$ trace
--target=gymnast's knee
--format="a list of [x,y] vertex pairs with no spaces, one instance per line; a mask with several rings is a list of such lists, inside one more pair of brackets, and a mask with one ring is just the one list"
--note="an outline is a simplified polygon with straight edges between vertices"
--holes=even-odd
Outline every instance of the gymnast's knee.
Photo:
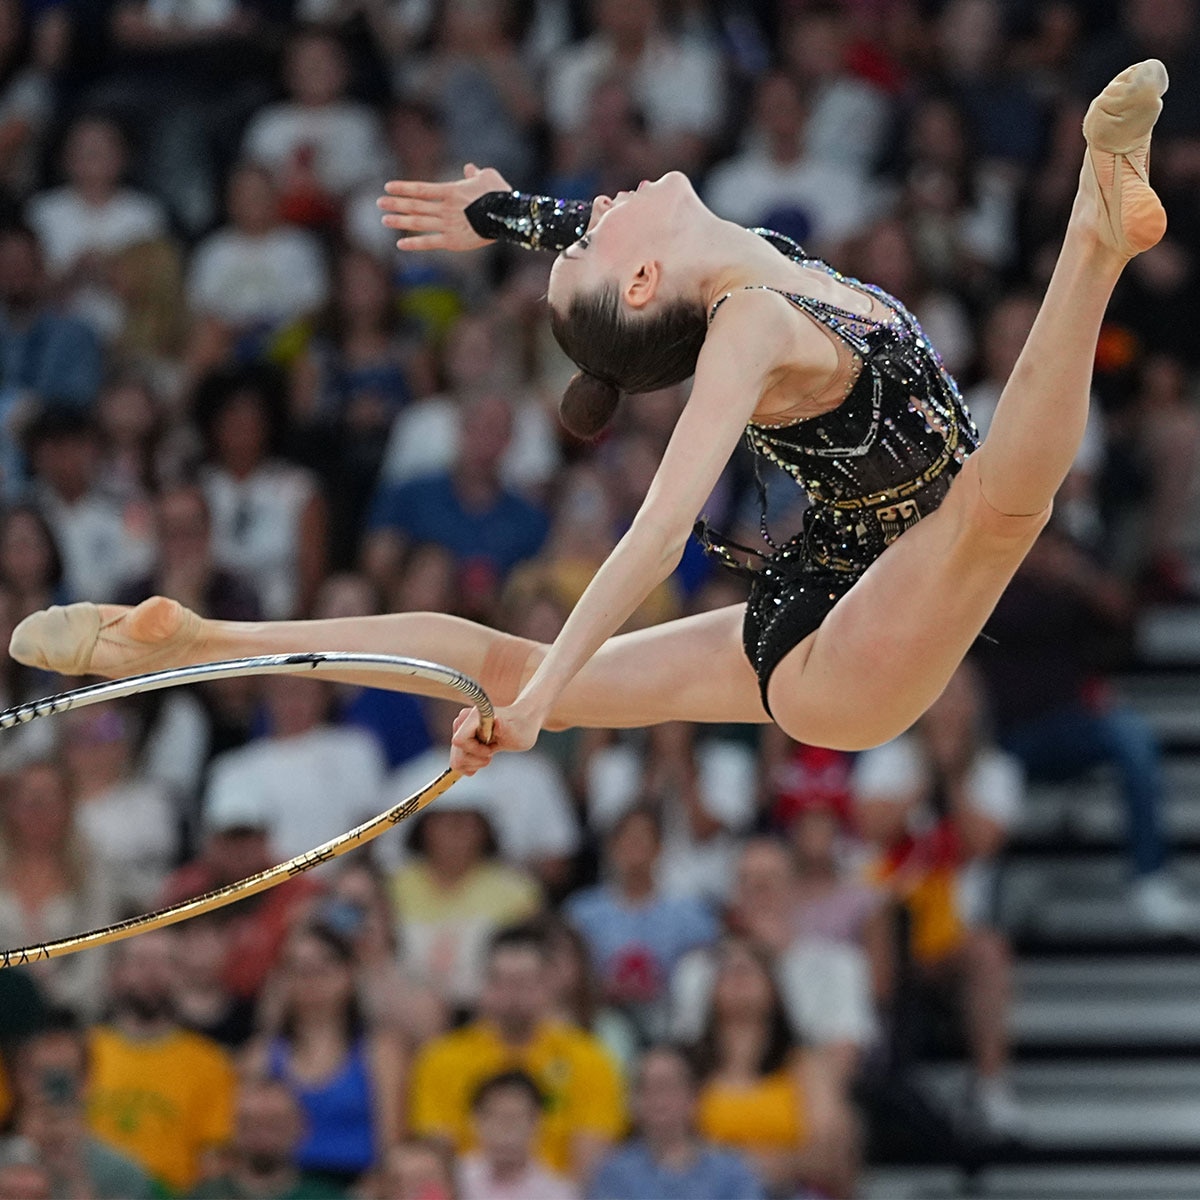
[[976,456],[968,460],[962,471],[962,482],[968,486],[958,489],[962,500],[961,516],[963,531],[972,543],[989,542],[1002,546],[1010,546],[1015,543],[1030,545],[1048,522],[1053,512],[1053,500],[1036,512],[1012,513],[999,506],[990,499]]
[[480,684],[497,705],[508,705],[512,703],[544,657],[548,647],[533,640],[500,632],[487,650],[481,672]]

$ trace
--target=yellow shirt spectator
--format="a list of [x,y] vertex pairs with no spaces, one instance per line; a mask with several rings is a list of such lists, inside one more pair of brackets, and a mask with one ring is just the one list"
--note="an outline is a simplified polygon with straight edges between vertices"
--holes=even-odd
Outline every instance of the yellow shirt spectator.
[[222,1048],[205,1037],[180,1030],[146,1042],[133,1041],[107,1025],[93,1031],[90,1047],[89,1121],[94,1135],[137,1160],[147,1172],[174,1191],[190,1190],[198,1180],[201,1153],[228,1140],[231,1133],[236,1081],[232,1064]]
[[570,1173],[572,1166],[572,1136],[584,1131],[612,1141],[624,1131],[625,1119],[621,1084],[616,1068],[599,1041],[587,1032],[558,1022],[543,1021],[528,1044],[518,1049],[505,1044],[492,1024],[480,1021],[429,1042],[418,1056],[413,1072],[411,1121],[414,1133],[449,1136],[461,1154],[474,1148],[469,1108],[475,1091],[484,1080],[504,1070],[522,1068],[537,1081],[547,1100],[537,1146],[540,1159],[555,1172]]

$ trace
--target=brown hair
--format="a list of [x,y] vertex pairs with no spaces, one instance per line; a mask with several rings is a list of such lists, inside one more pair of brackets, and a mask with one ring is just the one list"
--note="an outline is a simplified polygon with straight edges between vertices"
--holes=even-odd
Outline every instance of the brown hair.
[[575,295],[564,314],[551,311],[551,327],[560,346],[580,369],[569,384],[560,403],[560,416],[567,429],[580,438],[592,439],[604,429],[616,411],[621,393],[648,393],[683,381],[693,374],[707,331],[706,314],[701,306],[678,299],[656,307],[654,314],[629,316],[615,287],[607,286],[586,295]]

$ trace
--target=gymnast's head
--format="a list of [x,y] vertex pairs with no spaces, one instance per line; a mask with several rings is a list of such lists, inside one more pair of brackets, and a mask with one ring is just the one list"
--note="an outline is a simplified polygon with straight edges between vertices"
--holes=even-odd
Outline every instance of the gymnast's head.
[[568,386],[559,410],[568,430],[583,438],[595,437],[613,416],[621,393],[653,392],[683,381],[694,373],[707,326],[697,240],[712,217],[684,175],[672,171],[654,183],[643,183],[637,191],[596,198],[590,228],[580,240],[560,254],[552,270],[549,289],[552,329],[561,347],[580,369]]

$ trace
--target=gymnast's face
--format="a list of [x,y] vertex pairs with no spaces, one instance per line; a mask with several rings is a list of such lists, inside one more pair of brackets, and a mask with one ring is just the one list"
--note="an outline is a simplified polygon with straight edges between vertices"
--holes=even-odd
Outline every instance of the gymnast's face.
[[638,310],[672,286],[678,287],[678,272],[673,270],[664,275],[664,261],[673,265],[681,229],[687,229],[689,220],[705,211],[688,178],[680,172],[670,172],[654,182],[643,182],[636,191],[618,192],[615,197],[599,196],[595,199],[587,233],[558,256],[551,273],[548,292],[549,303],[558,313],[566,310],[575,294],[589,292],[615,282],[629,306]]

